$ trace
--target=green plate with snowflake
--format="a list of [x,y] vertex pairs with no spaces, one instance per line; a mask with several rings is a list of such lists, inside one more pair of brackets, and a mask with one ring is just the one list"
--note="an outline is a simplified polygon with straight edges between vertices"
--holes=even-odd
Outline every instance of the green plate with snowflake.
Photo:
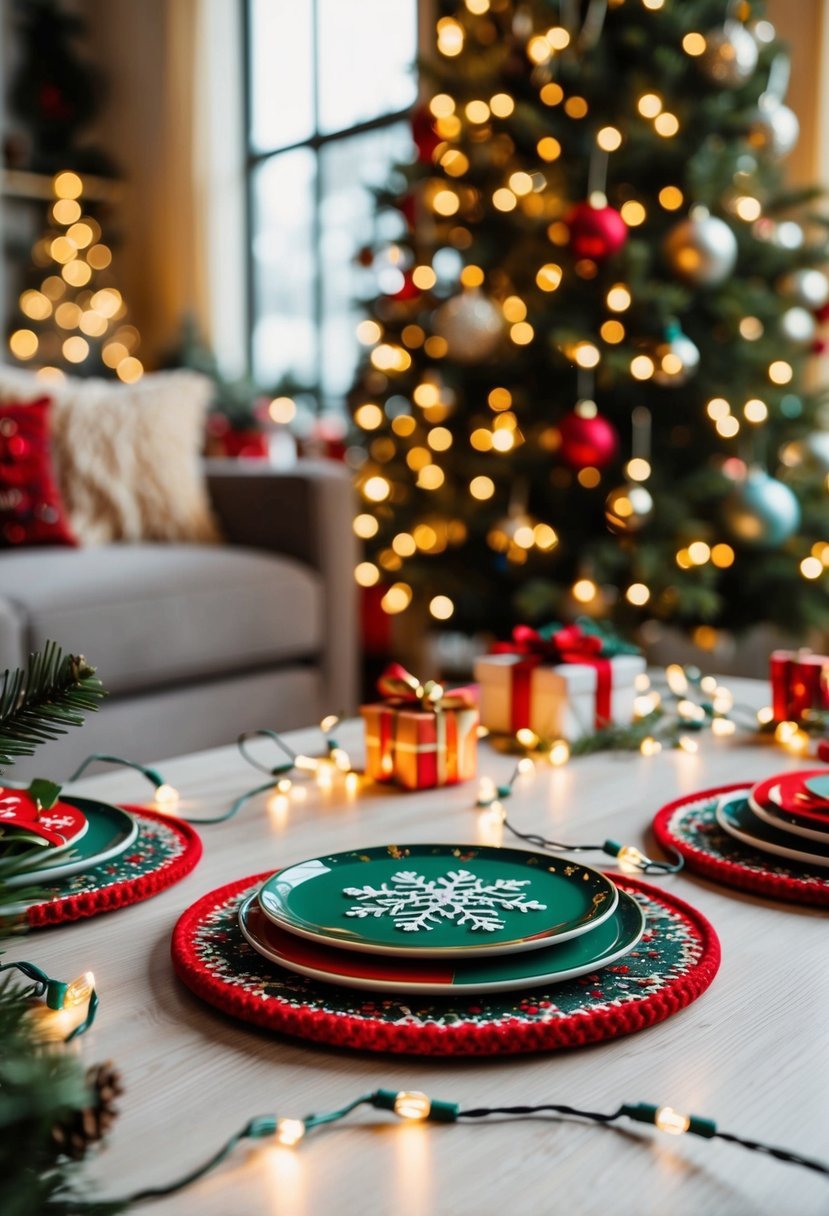
[[313,858],[281,870],[264,883],[258,895],[261,910],[277,926],[300,937],[346,949],[401,957],[484,956],[546,948],[594,930],[615,912],[619,891],[604,874],[575,862],[525,850],[468,845],[414,844],[383,846]]
[[488,993],[533,988],[541,984],[555,984],[595,972],[623,958],[639,943],[645,928],[644,914],[633,897],[621,890],[616,911],[595,930],[565,942],[547,946],[544,950],[516,952],[495,958],[453,959],[417,959],[368,955],[311,942],[280,929],[264,915],[254,893],[243,902],[239,910],[239,925],[246,940],[260,955],[283,968],[321,982],[370,991],[446,996],[456,994]]

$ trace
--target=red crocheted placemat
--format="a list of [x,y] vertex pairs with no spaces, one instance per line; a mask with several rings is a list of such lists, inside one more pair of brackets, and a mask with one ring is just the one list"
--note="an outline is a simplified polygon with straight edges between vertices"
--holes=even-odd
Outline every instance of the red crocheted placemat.
[[229,884],[204,896],[181,916],[172,935],[172,962],[177,975],[197,996],[235,1018],[311,1041],[356,1049],[420,1055],[483,1056],[524,1053],[579,1046],[638,1031],[667,1018],[700,996],[713,980],[720,962],[719,939],[706,919],[683,901],[645,884],[624,878],[619,884],[639,901],[646,916],[646,931],[637,948],[614,965],[572,981],[521,992],[448,998],[372,994],[319,983],[282,969],[259,956],[241,935],[236,914],[243,899],[270,875],[262,874]]
[[[138,835],[130,847],[118,856],[86,871],[49,884],[38,884],[38,889],[46,892],[45,898],[27,908],[17,920],[24,919],[29,928],[43,927],[86,918],[145,900],[178,882],[194,868],[202,854],[202,842],[194,828],[182,821],[136,806],[124,806],[138,821]],[[16,918],[1,917],[5,925]]]
[[794,862],[754,849],[733,838],[720,827],[715,816],[717,801],[723,794],[744,790],[748,793],[751,786],[741,783],[711,789],[678,799],[668,804],[657,813],[653,822],[654,835],[661,846],[675,849],[682,855],[688,867],[726,886],[787,901],[818,906],[829,906],[829,870]]

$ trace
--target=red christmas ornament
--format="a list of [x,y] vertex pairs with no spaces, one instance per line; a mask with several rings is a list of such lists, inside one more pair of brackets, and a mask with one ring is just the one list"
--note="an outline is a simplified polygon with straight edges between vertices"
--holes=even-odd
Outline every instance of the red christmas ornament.
[[564,463],[577,471],[587,467],[603,468],[612,462],[616,454],[618,446],[618,435],[612,424],[601,415],[585,416],[575,410],[563,417],[558,426],[561,439],[559,454]]
[[434,120],[427,107],[421,106],[414,111],[411,122],[413,139],[418,155],[418,160],[422,163],[431,163],[434,152],[438,146],[442,142],[434,127]]
[[621,250],[627,240],[628,232],[627,226],[619,212],[608,206],[596,208],[586,201],[574,207],[567,221],[570,232],[570,246],[576,258],[584,258],[599,262],[612,256]]

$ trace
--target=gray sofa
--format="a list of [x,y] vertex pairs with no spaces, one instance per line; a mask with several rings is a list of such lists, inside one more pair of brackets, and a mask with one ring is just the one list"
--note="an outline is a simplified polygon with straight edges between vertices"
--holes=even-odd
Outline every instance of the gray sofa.
[[0,551],[0,670],[25,664],[27,653],[50,639],[93,662],[111,695],[83,728],[39,749],[36,759],[19,761],[7,775],[15,781],[39,772],[61,780],[90,752],[108,752],[145,762],[232,742],[241,731],[261,727],[281,730],[310,724],[326,713],[352,712],[357,700],[357,643],[351,484],[346,469],[337,463],[301,461],[290,472],[278,472],[254,462],[208,461],[207,476],[212,502],[227,543],[221,545],[125,544],[75,549],[53,547]]

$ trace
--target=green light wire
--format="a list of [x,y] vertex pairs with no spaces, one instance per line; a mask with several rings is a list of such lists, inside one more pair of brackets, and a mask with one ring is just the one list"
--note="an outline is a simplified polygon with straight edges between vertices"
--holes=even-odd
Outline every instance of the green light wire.
[[[245,792],[235,799],[227,811],[213,817],[177,815],[173,816],[193,825],[206,826],[225,822],[235,817],[245,804],[253,798],[272,789],[274,780],[286,775],[295,769],[297,755],[279,734],[266,728],[242,733],[237,740],[237,747],[245,760],[272,778],[269,782],[261,784]],[[166,783],[161,773],[156,769],[125,758],[112,755],[95,753],[88,756],[69,778],[69,783],[77,780],[92,763],[101,762],[129,768],[140,773],[157,789]],[[263,766],[247,752],[246,743],[254,737],[266,737],[275,742],[288,758],[286,762],[272,767]]]
[[[0,973],[15,969],[32,981],[32,986],[27,995],[35,997],[45,997],[45,1002],[48,1008],[56,1011],[63,1008],[63,1001],[70,984],[49,977],[42,969],[30,962],[23,960],[0,964]],[[93,1024],[99,1005],[99,999],[96,991],[93,987],[90,994],[86,1016],[83,1021],[70,1032],[63,1041],[67,1043],[84,1034]]]
[[[427,1112],[422,1116],[426,1121],[447,1123],[506,1115],[520,1119],[542,1114],[550,1114],[587,1120],[602,1125],[610,1125],[623,1118],[659,1127],[661,1115],[669,1109],[648,1103],[624,1103],[611,1113],[596,1112],[562,1104],[548,1104],[474,1108],[465,1110],[452,1102],[427,1098]],[[126,1206],[177,1194],[202,1178],[224,1161],[238,1144],[245,1140],[258,1140],[278,1136],[280,1119],[275,1115],[262,1115],[252,1119],[201,1165],[167,1185],[145,1188],[111,1203]],[[686,1133],[710,1140],[717,1139],[829,1177],[829,1164],[781,1148],[720,1131],[714,1121],[700,1116],[677,1116],[686,1122]],[[290,1120],[301,1124],[304,1133],[343,1119],[360,1106],[368,1105],[380,1110],[395,1111],[397,1098],[406,1095],[407,1091],[380,1089],[362,1095],[333,1112],[307,1115],[303,1120]],[[98,1210],[95,1204],[80,1200],[72,1211],[89,1212]]]

